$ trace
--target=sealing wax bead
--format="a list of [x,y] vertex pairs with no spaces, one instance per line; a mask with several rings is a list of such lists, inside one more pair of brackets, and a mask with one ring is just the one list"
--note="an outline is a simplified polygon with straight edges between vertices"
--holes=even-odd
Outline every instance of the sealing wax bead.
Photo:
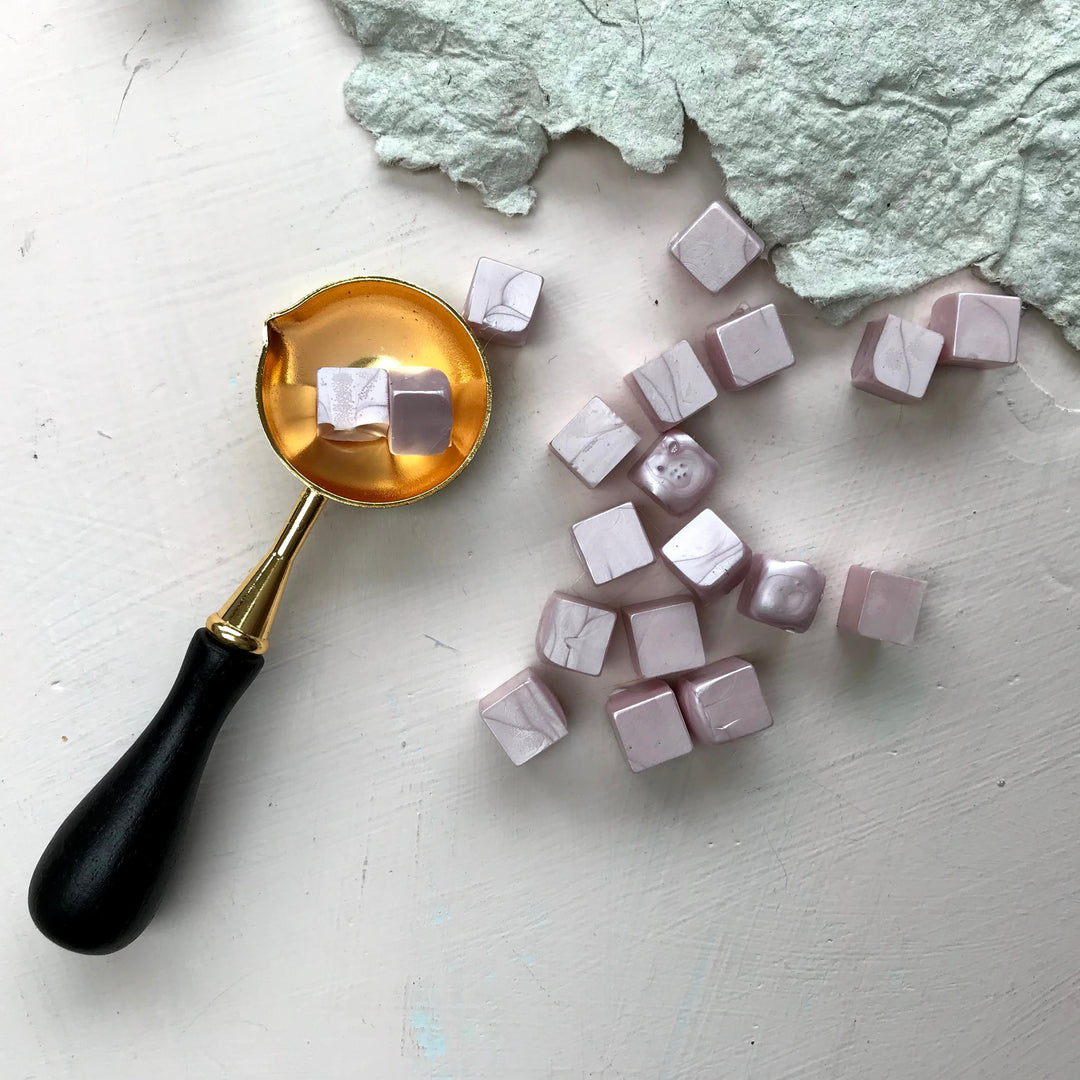
[[525,669],[480,700],[479,705],[480,715],[513,763],[520,766],[566,736],[568,732],[562,707],[553,693],[532,669]]
[[945,340],[939,363],[953,365],[986,368],[1005,366],[1016,362],[1021,310],[1021,300],[1012,296],[958,292],[941,297],[934,305],[929,323],[930,329],[941,334]]
[[851,381],[856,388],[898,403],[919,401],[924,395],[942,349],[943,337],[938,333],[890,314],[885,318],[868,323],[851,370]]
[[718,471],[718,462],[687,434],[673,429],[661,436],[645,456],[630,470],[629,479],[657,503],[673,515],[680,515],[688,512],[705,497],[715,481]]
[[479,258],[464,306],[464,320],[478,337],[507,345],[520,346],[525,343],[544,281],[540,275],[488,258]]
[[719,744],[759,732],[771,726],[773,719],[762,694],[758,678],[752,664],[739,657],[729,657],[675,679],[674,689],[685,720],[693,735],[704,743]]
[[683,340],[626,375],[626,381],[651,421],[662,431],[676,426],[714,401],[718,394],[707,372],[689,343]]
[[576,523],[571,528],[572,540],[580,559],[596,585],[603,584],[655,562],[655,553],[644,531],[638,512],[632,502],[627,502]]
[[317,423],[319,436],[332,441],[355,442],[373,441],[386,435],[389,421],[389,383],[387,369],[372,367],[327,367],[316,370]]
[[697,606],[691,597],[683,595],[626,606],[622,610],[633,666],[639,675],[646,678],[666,675],[698,667],[704,663],[705,658]]
[[756,553],[752,558],[738,601],[738,612],[752,619],[774,627],[796,633],[802,633],[809,629],[816,615],[824,590],[826,578],[815,568],[807,562],[777,560]]
[[392,455],[419,455],[432,456],[444,453],[449,446],[453,424],[452,394],[448,378],[443,371],[431,368],[403,368],[391,371],[389,377],[389,448]]
[[737,313],[727,319],[708,328],[705,339],[706,348],[718,381],[726,391],[739,391],[758,383],[795,364],[795,358],[774,303]]
[[617,619],[616,611],[610,607],[556,591],[548,600],[541,615],[536,636],[536,647],[539,656],[553,665],[592,676],[600,674],[607,655]]
[[763,254],[764,244],[758,235],[725,203],[717,201],[710,204],[693,223],[671,241],[669,248],[671,255],[708,290],[716,294]]
[[665,681],[652,679],[616,691],[609,696],[605,709],[632,771],[638,772],[689,753],[692,748],[692,743],[673,691]]
[[905,645],[912,644],[926,586],[925,581],[870,569],[859,565],[853,565],[849,570],[837,622],[841,630],[879,641]]
[[751,549],[710,509],[704,509],[661,547],[661,555],[675,573],[702,601],[713,600],[732,591],[745,577],[751,561]]
[[598,397],[593,397],[551,441],[549,447],[556,457],[588,487],[594,488],[606,478],[612,471],[640,442],[640,436],[617,414]]

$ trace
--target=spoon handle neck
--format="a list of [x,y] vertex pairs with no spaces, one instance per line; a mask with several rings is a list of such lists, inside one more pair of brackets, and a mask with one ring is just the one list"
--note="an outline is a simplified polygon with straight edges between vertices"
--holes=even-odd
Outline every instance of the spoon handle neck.
[[270,631],[295,558],[327,500],[325,496],[308,487],[300,497],[284,527],[272,547],[221,609],[207,618],[206,629],[222,642],[245,651],[261,654],[266,651]]

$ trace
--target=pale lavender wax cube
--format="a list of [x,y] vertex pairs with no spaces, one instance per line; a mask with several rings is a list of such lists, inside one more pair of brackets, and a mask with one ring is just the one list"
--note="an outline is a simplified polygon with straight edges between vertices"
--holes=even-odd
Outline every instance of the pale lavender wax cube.
[[551,441],[549,446],[554,455],[588,487],[595,488],[640,443],[640,436],[598,397],[593,397]]
[[739,657],[730,657],[699,669],[677,679],[674,686],[677,698],[688,726],[693,734],[704,743],[715,744],[726,742],[767,729],[774,721],[762,694],[757,675],[752,665]]
[[607,700],[606,710],[613,728],[622,746],[631,771],[638,772],[689,753],[692,749],[692,743],[673,691],[663,680],[653,679],[614,692]]
[[541,615],[536,636],[536,647],[539,656],[553,665],[592,676],[600,675],[607,655],[617,619],[617,612],[610,607],[557,591],[548,600]]
[[671,241],[669,248],[671,255],[708,290],[716,294],[764,253],[764,244],[760,238],[727,204],[718,201],[710,204],[693,223]]
[[939,363],[986,368],[1006,366],[1016,362],[1022,301],[1012,296],[960,292],[943,296],[934,304],[929,322],[930,329],[943,335],[944,346]]
[[718,380],[726,391],[739,391],[762,381],[793,365],[795,358],[774,303],[739,313],[708,328],[705,339],[706,348]]
[[816,615],[826,582],[825,576],[810,564],[800,561],[781,561],[757,554],[752,557],[737,605],[738,611],[745,616],[773,627],[795,633],[802,633],[809,629]]
[[480,715],[513,763],[520,766],[568,734],[563,710],[553,693],[531,669],[525,669],[479,701]]
[[913,643],[917,623],[926,586],[926,581],[873,570],[854,564],[849,570],[837,622],[841,630],[879,641],[905,645]]
[[571,525],[571,536],[576,551],[594,583],[601,585],[655,562],[655,553],[644,531],[638,512],[630,501]]
[[392,455],[414,455],[433,456],[443,454],[449,446],[453,424],[452,393],[447,375],[439,369],[418,367],[391,370],[389,377],[389,450]]
[[718,463],[692,438],[681,431],[671,430],[663,435],[630,471],[629,479],[672,515],[680,515],[688,512],[702,500],[712,486],[718,473]]
[[479,258],[464,306],[464,320],[478,337],[513,346],[520,346],[525,343],[543,283],[541,276],[514,266],[486,258]]
[[751,549],[710,509],[704,509],[662,546],[661,554],[675,574],[703,601],[713,600],[732,591],[745,577],[751,561]]
[[689,343],[683,340],[631,372],[626,378],[627,383],[651,421],[662,431],[676,426],[715,400],[718,394],[707,372]]
[[944,339],[941,334],[890,314],[884,319],[872,321],[868,324],[851,370],[851,380],[855,388],[898,403],[908,403],[920,400],[924,395],[941,353]]
[[645,678],[665,675],[698,667],[704,663],[705,657],[697,608],[693,599],[687,596],[674,596],[668,598],[626,606],[622,610],[633,665],[638,674]]

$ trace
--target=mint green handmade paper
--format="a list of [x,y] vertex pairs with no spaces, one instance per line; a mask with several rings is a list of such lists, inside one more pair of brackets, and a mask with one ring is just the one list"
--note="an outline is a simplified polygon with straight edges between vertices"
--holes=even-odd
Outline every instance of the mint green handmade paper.
[[363,46],[363,57],[345,86],[347,108],[372,133],[381,159],[413,168],[439,167],[455,180],[477,185],[486,204],[507,213],[527,213],[536,195],[529,184],[550,139],[583,127],[610,141],[635,168],[659,172],[679,154],[685,113],[702,128],[727,176],[729,197],[769,244],[779,278],[840,322],[870,303],[971,264],[1043,310],[1080,346],[1080,169],[1080,4],[1073,0],[865,0],[731,0],[514,0],[333,0],[345,25]]

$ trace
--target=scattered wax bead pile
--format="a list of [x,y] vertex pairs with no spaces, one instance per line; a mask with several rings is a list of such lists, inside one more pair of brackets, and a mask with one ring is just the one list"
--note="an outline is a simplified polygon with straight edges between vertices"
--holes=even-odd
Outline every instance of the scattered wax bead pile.
[[[621,607],[633,668],[643,681],[611,692],[605,710],[631,769],[637,772],[691,752],[693,742],[715,745],[764,730],[773,722],[752,663],[734,656],[706,664],[698,609],[740,588],[736,609],[741,615],[789,633],[805,633],[813,623],[826,586],[825,576],[809,563],[756,553],[711,509],[702,508],[661,546],[659,556],[689,592]],[[775,304],[742,308],[705,331],[704,344],[713,377],[689,342],[682,340],[624,376],[629,387],[660,435],[629,470],[628,478],[673,518],[688,515],[701,505],[718,476],[717,460],[677,426],[718,399],[715,381],[726,392],[740,392],[791,367],[796,361]],[[855,388],[902,404],[923,398],[937,364],[995,368],[1016,362],[1021,304],[1016,297],[961,292],[941,297],[933,307],[927,328],[892,315],[868,323],[850,373]],[[520,672],[480,701],[480,714],[515,765],[521,765],[568,734],[563,708],[534,668]],[[878,642],[912,644],[927,582],[853,564],[849,569],[837,621],[838,629]],[[602,672],[620,616],[616,607],[555,591],[544,606],[535,637],[541,662],[592,677]],[[727,206],[716,201],[668,245],[671,255],[707,289],[718,293],[765,253],[761,239]],[[465,319],[478,336],[512,345],[524,344],[543,281],[539,276],[490,259],[479,260],[466,303]],[[657,552],[632,501],[607,508],[570,526],[571,542],[593,584],[602,587],[657,561]],[[599,397],[593,397],[550,441],[552,454],[588,488],[597,488],[642,442],[641,436]]]

